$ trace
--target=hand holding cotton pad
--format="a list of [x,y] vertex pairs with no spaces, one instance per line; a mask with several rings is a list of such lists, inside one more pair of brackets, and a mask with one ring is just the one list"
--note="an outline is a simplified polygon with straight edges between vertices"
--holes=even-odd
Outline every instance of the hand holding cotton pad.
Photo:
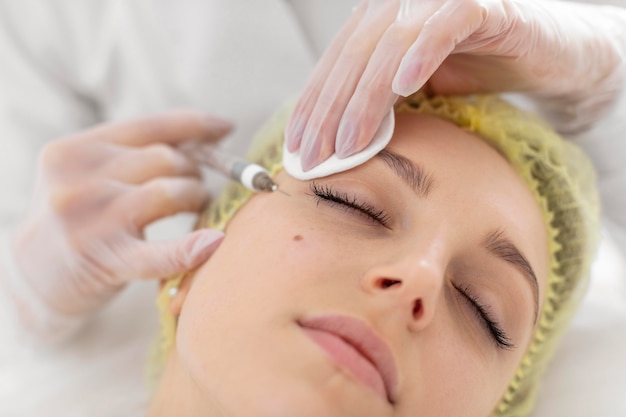
[[303,171],[300,160],[300,150],[291,153],[284,142],[283,146],[283,165],[285,170],[293,177],[300,180],[306,180],[323,177],[348,170],[366,162],[383,149],[390,141],[392,137],[395,123],[394,111],[392,107],[389,113],[385,116],[369,145],[361,151],[348,157],[341,159],[334,152],[329,158],[310,170]]

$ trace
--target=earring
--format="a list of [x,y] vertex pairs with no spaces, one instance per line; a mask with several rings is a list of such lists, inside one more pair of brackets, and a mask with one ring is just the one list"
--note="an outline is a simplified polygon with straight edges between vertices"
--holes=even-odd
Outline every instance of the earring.
[[170,298],[173,298],[177,295],[178,291],[178,287],[172,287],[168,289],[168,294]]

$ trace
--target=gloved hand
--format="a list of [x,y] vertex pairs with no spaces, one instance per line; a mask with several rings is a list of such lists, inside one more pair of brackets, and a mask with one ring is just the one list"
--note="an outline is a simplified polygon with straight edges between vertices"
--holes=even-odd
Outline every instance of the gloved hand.
[[37,181],[30,211],[15,233],[12,247],[19,276],[52,311],[71,316],[95,310],[133,279],[161,278],[196,267],[209,257],[221,240],[223,233],[213,230],[199,230],[171,242],[146,242],[143,237],[143,228],[153,221],[181,212],[198,212],[208,199],[208,192],[201,182],[199,169],[175,147],[189,139],[215,142],[229,132],[233,126],[228,122],[193,111],[174,111],[147,118],[100,126],[51,143],[44,148],[39,160]]
[[560,100],[554,108],[566,112],[567,130],[585,129],[615,99],[624,81],[624,62],[626,51],[626,10],[615,7],[586,5],[542,0],[366,0],[357,8],[323,55],[308,82],[292,115],[285,132],[288,150],[295,152],[300,149],[303,169],[308,170],[329,157],[336,150],[338,157],[346,157],[366,147],[384,116],[399,96],[408,96],[425,86],[430,92],[448,94],[512,91],[527,91],[547,98]]

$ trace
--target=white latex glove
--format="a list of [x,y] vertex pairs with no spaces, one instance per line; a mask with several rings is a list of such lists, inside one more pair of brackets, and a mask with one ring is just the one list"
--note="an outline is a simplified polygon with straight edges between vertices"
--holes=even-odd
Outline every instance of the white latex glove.
[[181,212],[198,212],[210,196],[201,181],[199,168],[177,150],[176,146],[190,139],[214,142],[230,131],[232,126],[229,122],[193,111],[174,111],[147,118],[100,126],[51,143],[44,148],[39,159],[37,182],[30,211],[15,233],[12,248],[19,276],[38,298],[53,311],[72,316],[92,311],[101,306],[132,279],[161,278],[196,267],[208,258],[221,240],[223,233],[213,230],[199,230],[171,242],[146,242],[143,237],[143,230],[150,222]]
[[622,88],[626,47],[626,10],[608,6],[597,6],[542,0],[366,0],[359,5],[321,58],[306,86],[285,131],[288,149],[293,152],[300,149],[303,170],[311,169],[335,152],[342,159],[366,147],[384,116],[399,96],[408,96],[425,86],[430,93],[461,94],[484,92],[523,91],[540,95],[542,99],[557,99],[559,109],[569,118],[567,128],[573,130],[585,128],[610,106]]

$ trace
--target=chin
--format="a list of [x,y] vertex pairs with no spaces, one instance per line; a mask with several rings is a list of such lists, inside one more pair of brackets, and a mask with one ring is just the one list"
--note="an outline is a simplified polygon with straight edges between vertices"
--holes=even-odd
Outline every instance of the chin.
[[268,381],[260,387],[247,387],[248,394],[242,390],[238,391],[239,399],[230,404],[235,406],[229,408],[228,417],[323,417],[386,417],[392,415],[390,408],[382,403],[365,389],[348,380],[345,375],[339,374],[323,383],[306,382],[301,378],[291,381]]

